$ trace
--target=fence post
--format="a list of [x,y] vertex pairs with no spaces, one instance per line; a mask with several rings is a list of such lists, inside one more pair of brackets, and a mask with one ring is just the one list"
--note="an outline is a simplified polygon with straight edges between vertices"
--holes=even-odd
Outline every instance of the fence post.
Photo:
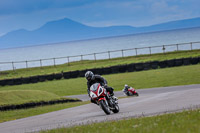
[[12,62],[13,72],[15,70],[14,63],[15,62]]
[[96,62],[96,53],[94,53],[94,58]]
[[165,52],[165,46],[163,44],[163,48],[162,49],[164,54]]
[[83,61],[83,55],[81,55],[81,61]]
[[[139,49],[143,50],[144,48],[147,49],[149,48],[149,53],[150,55],[156,53],[156,51],[154,52],[152,52],[152,48],[155,48],[152,46],[153,47],[149,46],[151,47],[136,48],[128,49],[124,49],[112,51],[105,51],[105,52],[89,54],[83,55],[85,54],[81,55],[73,56],[63,57],[61,57],[65,59],[68,58],[68,63],[69,66],[70,64],[70,60],[69,58],[72,57],[76,57],[81,56],[81,61],[83,61],[84,56],[90,55],[93,56],[94,54],[94,59],[96,62],[97,58],[96,54],[105,54],[106,57],[107,52],[108,52],[108,56],[109,56],[108,58],[111,59],[112,57],[111,52],[119,52],[119,55],[121,50],[122,57],[126,56],[126,53],[123,52],[128,50],[132,50],[136,52],[136,56],[140,55],[140,51],[138,51],[138,49],[141,50]],[[31,65],[30,63],[32,62],[36,62],[37,64],[37,67],[43,67],[42,64],[43,66],[42,61],[42,59],[38,59],[36,60],[26,60],[18,62],[19,61],[15,62],[14,61],[12,62],[5,62],[7,63],[1,62],[1,64],[7,64],[12,67],[8,70],[16,70],[16,69],[18,65],[17,65],[18,63],[22,63],[22,67],[25,68],[26,66],[26,68],[30,67],[28,66],[28,62],[30,62],[29,64]],[[173,50],[177,49],[178,52],[179,50],[179,45],[181,45],[186,44],[191,46],[188,46],[187,50],[193,50],[193,45],[194,47],[194,49],[199,49],[195,47],[195,44],[197,43],[199,44],[200,42],[187,42],[188,43],[172,44],[169,46],[173,46]],[[167,51],[171,51],[170,48],[168,48],[169,45],[159,45],[161,46],[156,46],[162,49],[161,52],[163,49],[163,53],[165,53],[166,47],[167,49]],[[56,59],[61,59],[59,58],[53,58],[49,59],[43,59],[45,61],[46,60],[53,60],[54,66],[56,66]],[[38,63],[37,62],[40,62],[40,66]],[[146,53],[145,51],[145,54],[148,54],[148,52]],[[16,67],[15,68],[15,64],[16,62]],[[180,50],[182,49],[180,46]],[[45,66],[45,62],[44,62],[44,66]],[[103,58],[105,59],[107,58],[105,58]],[[51,65],[53,65],[52,63]],[[73,59],[72,60],[73,62]]]
[[137,57],[137,48],[135,48],[136,54]]
[[178,45],[180,44],[176,44],[177,46],[177,52],[178,50]]
[[151,56],[151,47],[149,47],[150,54]]
[[108,54],[110,60],[110,51],[108,51]]
[[55,59],[56,58],[53,58],[54,64],[54,68],[56,66]]
[[28,61],[26,61],[26,68],[28,68]]
[[42,60],[40,58],[40,67],[42,67]]
[[68,59],[68,67],[69,65],[69,56],[67,57]]

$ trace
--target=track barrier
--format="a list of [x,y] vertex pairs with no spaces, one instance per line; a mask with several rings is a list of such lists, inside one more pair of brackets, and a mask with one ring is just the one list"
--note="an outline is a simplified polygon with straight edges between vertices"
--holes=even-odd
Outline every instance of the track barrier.
[[34,107],[38,106],[51,105],[61,103],[74,102],[78,102],[82,100],[76,99],[62,99],[60,100],[44,101],[37,102],[33,102],[21,104],[15,105],[8,105],[0,106],[0,111],[14,110],[21,109],[25,109]]
[[121,73],[130,72],[148,70],[161,68],[174,67],[175,67],[187,65],[194,65],[200,63],[200,57],[193,57],[189,58],[185,58],[175,59],[160,61],[155,61],[140,63],[134,63],[122,65],[118,65],[109,67],[101,68],[97,68],[82,70],[73,71],[67,72],[55,73],[47,75],[40,75],[28,77],[24,77],[12,79],[8,79],[0,80],[0,86],[13,85],[18,85],[25,84],[42,82],[46,81],[59,80],[64,78],[65,79],[69,79],[73,78],[84,77],[85,76],[85,72],[89,70],[96,74],[103,75]]

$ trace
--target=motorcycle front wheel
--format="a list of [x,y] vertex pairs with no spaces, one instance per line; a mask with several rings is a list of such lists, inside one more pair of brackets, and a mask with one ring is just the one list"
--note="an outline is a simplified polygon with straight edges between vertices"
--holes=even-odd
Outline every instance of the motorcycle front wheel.
[[108,115],[111,113],[110,109],[108,105],[108,103],[107,105],[105,100],[101,100],[100,103],[100,105],[104,112]]
[[119,112],[119,108],[118,104],[115,104],[115,107],[113,111],[112,109],[113,113],[118,113]]

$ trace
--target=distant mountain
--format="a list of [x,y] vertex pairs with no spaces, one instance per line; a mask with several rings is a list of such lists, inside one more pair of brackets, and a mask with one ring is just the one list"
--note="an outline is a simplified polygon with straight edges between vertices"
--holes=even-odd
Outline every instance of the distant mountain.
[[150,26],[146,27],[139,27],[138,30],[140,32],[149,32],[160,31],[171,30],[180,29],[189,28],[200,27],[200,17],[198,18],[188,19],[182,20],[172,21],[160,24]]
[[125,35],[129,34],[142,33],[160,31],[169,30],[180,29],[185,28],[200,27],[200,18],[198,18],[183,20],[175,21],[159,24],[146,27],[141,27],[121,26],[99,27],[93,27],[87,26],[69,19],[65,18],[60,20],[54,21],[49,22],[44,25],[38,29],[31,31],[30,31],[23,29],[18,30],[10,32],[0,38],[0,49],[5,48],[17,47],[35,45],[51,43],[56,43],[70,41],[89,39],[106,37],[115,36]]

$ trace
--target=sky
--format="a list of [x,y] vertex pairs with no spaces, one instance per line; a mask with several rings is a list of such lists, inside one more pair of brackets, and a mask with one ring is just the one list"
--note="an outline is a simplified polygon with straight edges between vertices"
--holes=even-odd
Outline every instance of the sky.
[[100,27],[122,25],[127,25],[135,27],[149,26],[151,25],[177,20],[193,18],[200,17],[200,11],[199,7],[200,3],[200,0],[0,0],[0,36],[4,35],[11,31],[20,29],[33,30],[38,28],[50,21],[68,18],[86,25],[96,27]]

